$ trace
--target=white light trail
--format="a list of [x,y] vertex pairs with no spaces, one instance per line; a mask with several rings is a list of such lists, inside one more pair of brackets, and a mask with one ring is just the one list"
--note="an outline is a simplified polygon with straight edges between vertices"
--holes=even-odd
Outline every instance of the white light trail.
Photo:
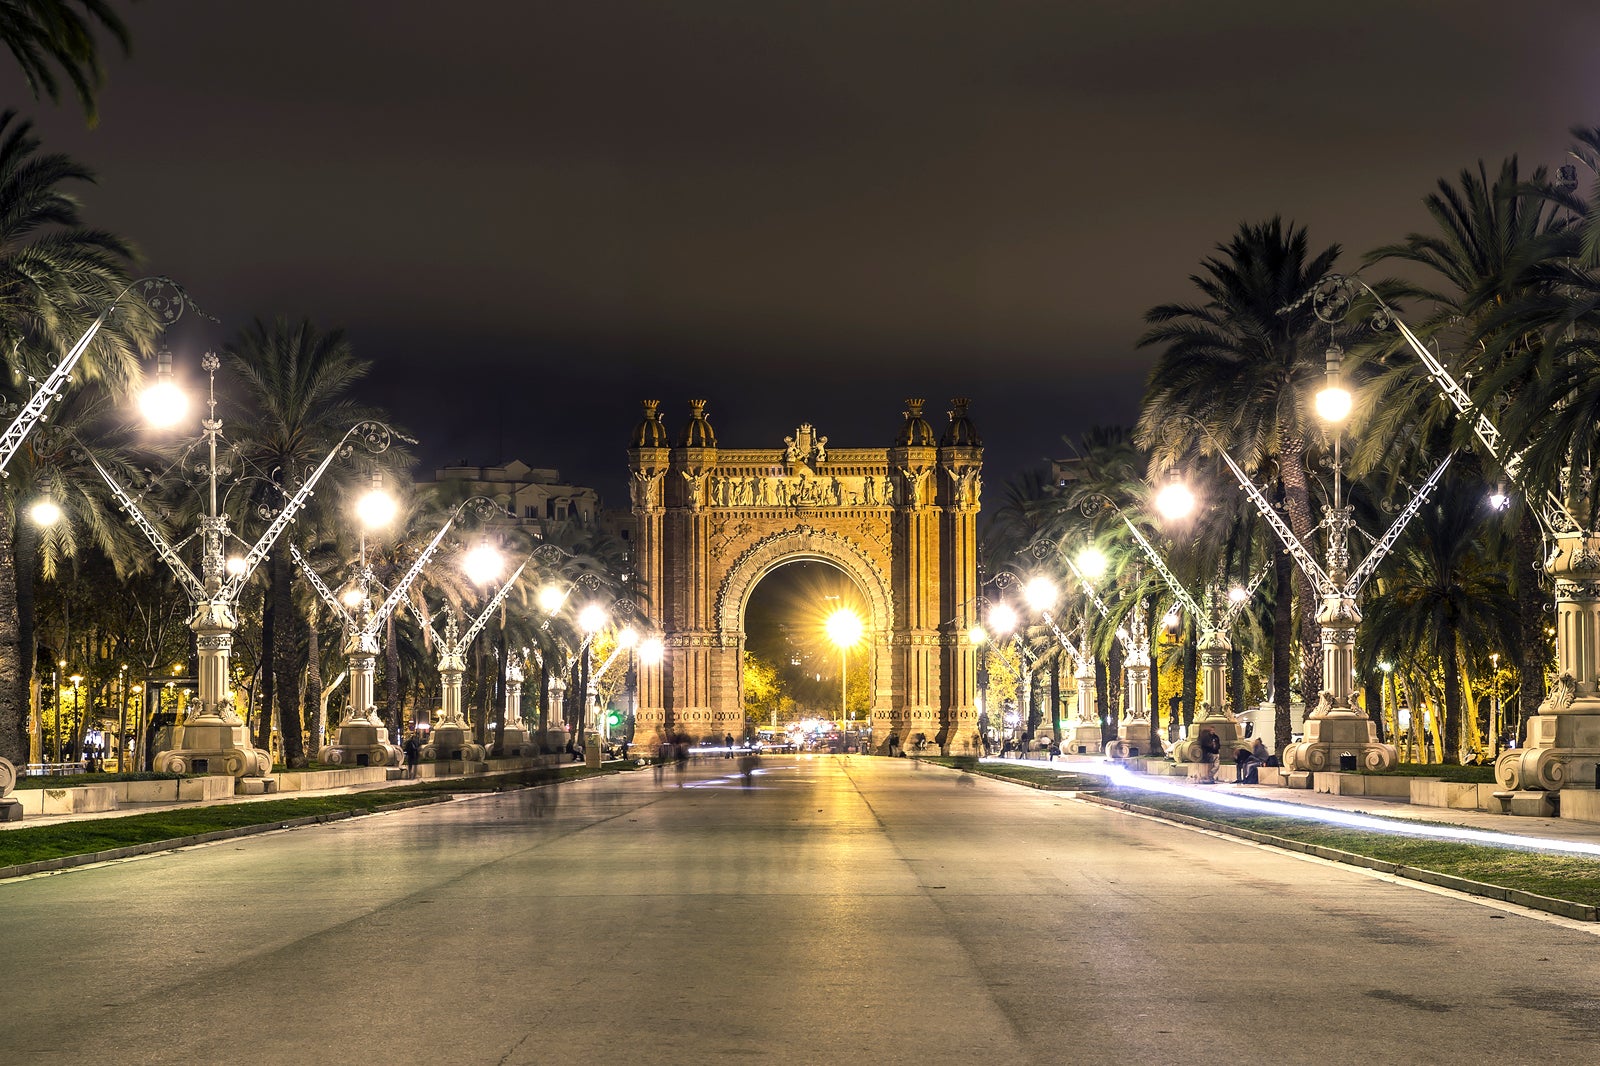
[[[1422,824],[1331,809],[1242,796],[1224,791],[1204,792],[1158,777],[1130,772],[1119,766],[1076,763],[1051,767],[1061,773],[1078,773],[1104,777],[1117,786],[1170,795],[1250,813],[1290,818],[1386,833],[1600,858],[1600,843],[1534,837],[1459,827]],[[989,757],[982,761],[1011,765],[1015,762]]]

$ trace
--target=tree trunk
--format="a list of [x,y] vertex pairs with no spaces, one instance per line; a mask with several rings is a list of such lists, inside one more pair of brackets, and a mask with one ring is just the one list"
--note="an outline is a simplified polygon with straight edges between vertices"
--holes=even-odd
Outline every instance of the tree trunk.
[[493,731],[495,743],[495,753],[504,755],[505,716],[507,656],[503,626],[497,630],[495,638],[495,682],[491,699],[492,705],[491,714],[495,727]]
[[1452,626],[1447,630],[1442,659],[1444,692],[1444,710],[1442,726],[1443,753],[1442,760],[1447,765],[1459,765],[1460,744],[1462,733],[1462,705],[1460,663],[1455,630]]
[[[1316,528],[1311,515],[1309,487],[1305,467],[1306,446],[1304,440],[1290,432],[1281,436],[1280,475],[1288,524],[1301,545],[1315,558],[1321,559],[1321,549],[1315,537]],[[1302,664],[1300,693],[1307,708],[1317,703],[1324,688],[1321,657],[1320,630],[1316,617],[1320,599],[1310,579],[1296,565],[1294,586],[1299,603],[1299,634]]]
[[1061,674],[1064,663],[1063,655],[1058,652],[1051,661],[1049,672],[1048,697],[1050,702],[1051,724],[1052,735],[1058,745],[1062,736],[1062,725],[1060,691]]
[[1236,647],[1229,652],[1229,680],[1232,706],[1234,714],[1242,715],[1246,709],[1247,693],[1243,651]]
[[564,706],[564,717],[569,733],[575,740],[581,736],[582,718],[582,706],[585,695],[583,687],[584,677],[584,662],[587,656],[579,655],[570,673],[568,689]]
[[13,562],[15,566],[18,631],[19,698],[23,707],[24,723],[24,747],[29,746],[26,731],[26,720],[34,703],[32,681],[37,662],[37,653],[35,595],[35,581],[39,557],[39,529],[30,519],[18,523]]
[[[1198,696],[1198,662],[1196,629],[1198,620],[1190,615],[1185,622],[1183,646],[1181,706],[1182,723],[1186,726],[1192,724]],[[1213,712],[1220,712],[1222,707],[1213,708]]]
[[1367,716],[1375,725],[1379,742],[1388,742],[1390,738],[1384,714],[1384,698],[1381,673],[1368,677],[1363,684],[1363,696]]
[[282,739],[285,765],[292,768],[302,768],[306,762],[298,693],[299,672],[295,661],[296,643],[294,629],[295,616],[292,594],[292,576],[281,540],[274,547],[270,556],[271,599],[278,624],[272,651],[274,668],[278,725]]
[[1274,718],[1274,750],[1281,754],[1291,741],[1292,732],[1291,651],[1293,626],[1292,609],[1294,574],[1294,563],[1287,553],[1280,551],[1274,554],[1274,581],[1276,593],[1272,621],[1272,663]]
[[273,659],[277,633],[277,616],[271,591],[275,581],[276,563],[274,557],[269,555],[266,561],[270,594],[264,597],[262,612],[262,636],[260,660],[260,711],[257,721],[256,746],[276,756],[280,753],[273,752],[270,742],[273,729],[273,718],[276,708],[276,676]]
[[550,694],[549,675],[545,666],[541,662],[534,675],[538,681],[537,696],[538,718],[538,747],[541,752],[546,750],[547,735],[550,728]]
[[1521,742],[1526,721],[1535,714],[1544,697],[1549,646],[1546,628],[1549,623],[1546,612],[1551,603],[1543,585],[1542,538],[1529,508],[1525,507],[1516,531],[1513,580],[1517,604],[1519,641],[1515,654],[1519,683],[1517,699],[1508,709],[1514,709],[1516,720],[1502,724],[1503,733]]
[[322,700],[323,680],[321,671],[319,637],[314,614],[307,618],[308,633],[307,648],[306,688],[304,700],[304,711],[311,738],[311,751],[307,754],[315,757],[327,739],[327,725]]
[[489,677],[485,676],[485,660],[486,656],[482,643],[475,645],[474,658],[476,689],[474,693],[475,715],[472,723],[474,739],[479,744],[489,748],[491,740],[487,729],[490,718],[490,694],[493,686]]
[[395,627],[395,611],[391,611],[385,620],[385,689],[388,714],[395,742],[399,743],[404,733],[405,722],[403,714],[400,657]]
[[17,580],[11,520],[0,510],[0,756],[19,766],[28,762],[27,718],[28,704],[21,660],[23,653],[20,642]]
[[[1165,751],[1160,732],[1160,716],[1159,709],[1161,705],[1160,671],[1155,660],[1156,656],[1152,656],[1149,681],[1149,734],[1145,750],[1146,755],[1153,757],[1164,755]],[[1147,633],[1158,633],[1160,621],[1157,615],[1157,602],[1154,596],[1147,600]]]

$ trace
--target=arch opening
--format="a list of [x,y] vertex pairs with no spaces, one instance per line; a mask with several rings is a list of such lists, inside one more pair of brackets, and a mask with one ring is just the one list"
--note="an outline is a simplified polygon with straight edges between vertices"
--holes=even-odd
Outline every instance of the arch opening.
[[856,578],[832,561],[793,557],[776,562],[757,578],[746,595],[741,617],[741,702],[753,727],[761,734],[786,737],[807,750],[870,750],[874,697],[875,649],[881,645],[883,634],[874,628],[870,601]]

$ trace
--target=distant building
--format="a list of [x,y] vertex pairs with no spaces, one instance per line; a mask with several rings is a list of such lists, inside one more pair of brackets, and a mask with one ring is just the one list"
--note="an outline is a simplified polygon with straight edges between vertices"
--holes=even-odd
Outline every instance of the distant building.
[[435,482],[451,482],[461,485],[466,492],[485,496],[505,506],[524,527],[538,529],[547,524],[570,521],[611,533],[632,548],[635,524],[631,511],[603,508],[596,489],[564,483],[558,470],[532,467],[518,459],[495,466],[470,466],[463,462],[437,469],[434,476]]

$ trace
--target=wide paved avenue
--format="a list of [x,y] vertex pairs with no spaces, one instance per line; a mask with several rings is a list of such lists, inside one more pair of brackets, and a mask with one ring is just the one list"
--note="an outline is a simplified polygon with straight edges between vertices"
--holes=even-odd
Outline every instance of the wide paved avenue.
[[489,796],[0,884],[0,935],[7,971],[0,995],[0,1059],[8,1063],[530,1063],[783,1062],[787,1063],[1586,1062],[1600,1033],[1594,983],[1600,939],[1575,923],[1489,906],[996,781],[965,776],[905,759],[773,757],[746,789],[722,760],[691,767],[683,787],[644,771],[563,785],[554,809],[540,811],[530,791]]

